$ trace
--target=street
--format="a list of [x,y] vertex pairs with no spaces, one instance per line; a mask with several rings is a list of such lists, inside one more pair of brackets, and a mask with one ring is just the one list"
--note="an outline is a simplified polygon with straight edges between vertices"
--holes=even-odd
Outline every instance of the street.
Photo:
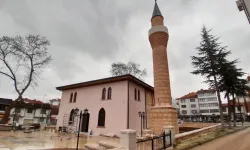
[[243,130],[229,135],[212,141],[204,144],[200,146],[190,149],[191,150],[250,150],[250,141],[249,143],[250,135],[250,128],[248,128]]

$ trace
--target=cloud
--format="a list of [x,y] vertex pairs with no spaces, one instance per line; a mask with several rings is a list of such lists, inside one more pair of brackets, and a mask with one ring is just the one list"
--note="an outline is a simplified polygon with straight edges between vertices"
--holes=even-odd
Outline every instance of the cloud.
[[[20,35],[25,35],[30,33],[43,35],[50,39],[52,44],[49,48],[53,60],[48,69],[45,70],[39,83],[39,87],[35,89],[29,88],[25,96],[32,98],[36,98],[43,99],[46,93],[45,99],[60,97],[60,92],[55,90],[56,86],[101,78],[109,76],[109,70],[111,62],[120,61],[124,62],[133,61],[141,64],[142,68],[146,68],[149,74],[145,81],[153,86],[153,76],[152,51],[148,39],[148,31],[151,26],[150,21],[153,9],[154,1],[134,0],[70,0],[45,0],[41,1],[25,0],[14,1],[4,0],[0,0],[0,17],[1,21],[0,36],[7,35],[11,36]],[[219,1],[213,0],[209,1],[203,0],[170,0],[168,1],[158,0],[158,4],[164,17],[164,21],[169,30],[168,56],[170,72],[172,97],[179,97],[187,93],[208,87],[202,81],[201,76],[195,76],[190,73],[192,69],[190,56],[195,55],[196,51],[195,49],[199,44],[201,38],[199,33],[203,24],[213,29],[212,33],[220,38],[221,42],[231,50],[233,54],[230,59],[240,58],[239,67],[243,68],[245,72],[250,73],[248,57],[250,56],[249,46],[250,32],[248,23],[245,14],[238,11],[234,1],[223,0]],[[15,93],[10,82],[0,75],[0,97],[6,97],[15,98]]]

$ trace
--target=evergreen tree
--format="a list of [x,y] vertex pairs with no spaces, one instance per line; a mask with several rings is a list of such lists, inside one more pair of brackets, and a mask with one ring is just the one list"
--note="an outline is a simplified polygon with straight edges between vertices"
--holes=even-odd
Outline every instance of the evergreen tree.
[[192,56],[192,64],[195,70],[191,72],[192,74],[199,75],[205,77],[206,82],[213,81],[215,86],[216,91],[219,103],[220,117],[222,129],[224,128],[224,121],[221,102],[220,91],[218,85],[217,78],[219,74],[219,70],[221,63],[226,62],[226,57],[231,53],[228,51],[226,51],[226,47],[220,45],[222,44],[218,42],[219,40],[220,39],[210,34],[211,29],[208,31],[204,25],[201,33],[202,41],[200,42],[200,46],[196,48],[198,50],[197,55],[198,56]]

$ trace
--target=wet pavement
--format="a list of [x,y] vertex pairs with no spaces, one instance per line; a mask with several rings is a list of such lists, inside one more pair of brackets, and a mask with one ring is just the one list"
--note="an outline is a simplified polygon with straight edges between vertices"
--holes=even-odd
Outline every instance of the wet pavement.
[[[4,131],[0,131],[0,150],[29,150],[40,149],[61,148],[75,148],[76,146],[77,140],[77,136],[73,134],[62,133],[58,133],[47,131],[35,131],[31,133],[23,133],[23,131],[10,132]],[[85,143],[95,143],[102,140],[110,141],[115,142],[119,142],[119,138],[112,138],[96,136],[88,137],[85,135],[81,135],[79,139],[79,148],[83,148]]]

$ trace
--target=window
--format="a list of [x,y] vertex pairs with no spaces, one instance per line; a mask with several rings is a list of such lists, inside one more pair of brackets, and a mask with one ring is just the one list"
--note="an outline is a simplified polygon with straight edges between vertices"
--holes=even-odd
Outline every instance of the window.
[[191,108],[196,108],[196,104],[191,104]]
[[199,102],[205,102],[205,100],[206,99],[203,98],[199,99]]
[[208,104],[201,104],[198,106],[203,107],[208,107]]
[[208,105],[209,107],[213,107],[218,106],[218,103],[209,103]]
[[69,120],[69,124],[72,124],[74,120],[74,109],[72,109],[70,113]]
[[208,101],[217,101],[217,99],[215,98],[208,98]]
[[200,113],[209,113],[209,110],[200,110]]
[[187,112],[186,110],[182,110],[182,114],[184,115],[188,113]]
[[103,88],[102,93],[102,100],[105,100],[106,98],[106,90],[107,89]]
[[41,109],[41,114],[46,114],[46,109]]
[[104,127],[105,125],[105,112],[104,108],[101,108],[98,115],[98,127]]
[[214,113],[219,112],[219,109],[212,109],[211,108],[210,113]]
[[137,100],[137,89],[135,87],[134,92],[134,99]]
[[140,102],[140,90],[138,90],[138,99]]
[[15,113],[20,113],[21,112],[21,108],[15,108]]
[[75,104],[77,97],[77,92],[75,92],[74,95],[74,101],[73,101]]
[[190,102],[195,102],[195,99],[190,99]]
[[32,108],[28,108],[27,111],[27,113],[32,113],[33,111],[33,109]]
[[186,108],[186,105],[181,105],[181,108]]
[[192,115],[193,114],[197,114],[197,110],[191,110]]
[[71,93],[70,98],[70,103],[72,103],[73,99],[73,93]]
[[40,118],[40,122],[44,122],[44,118]]
[[108,89],[108,95],[107,99],[112,99],[112,88],[110,86]]
[[185,103],[185,100],[181,100],[181,103]]

